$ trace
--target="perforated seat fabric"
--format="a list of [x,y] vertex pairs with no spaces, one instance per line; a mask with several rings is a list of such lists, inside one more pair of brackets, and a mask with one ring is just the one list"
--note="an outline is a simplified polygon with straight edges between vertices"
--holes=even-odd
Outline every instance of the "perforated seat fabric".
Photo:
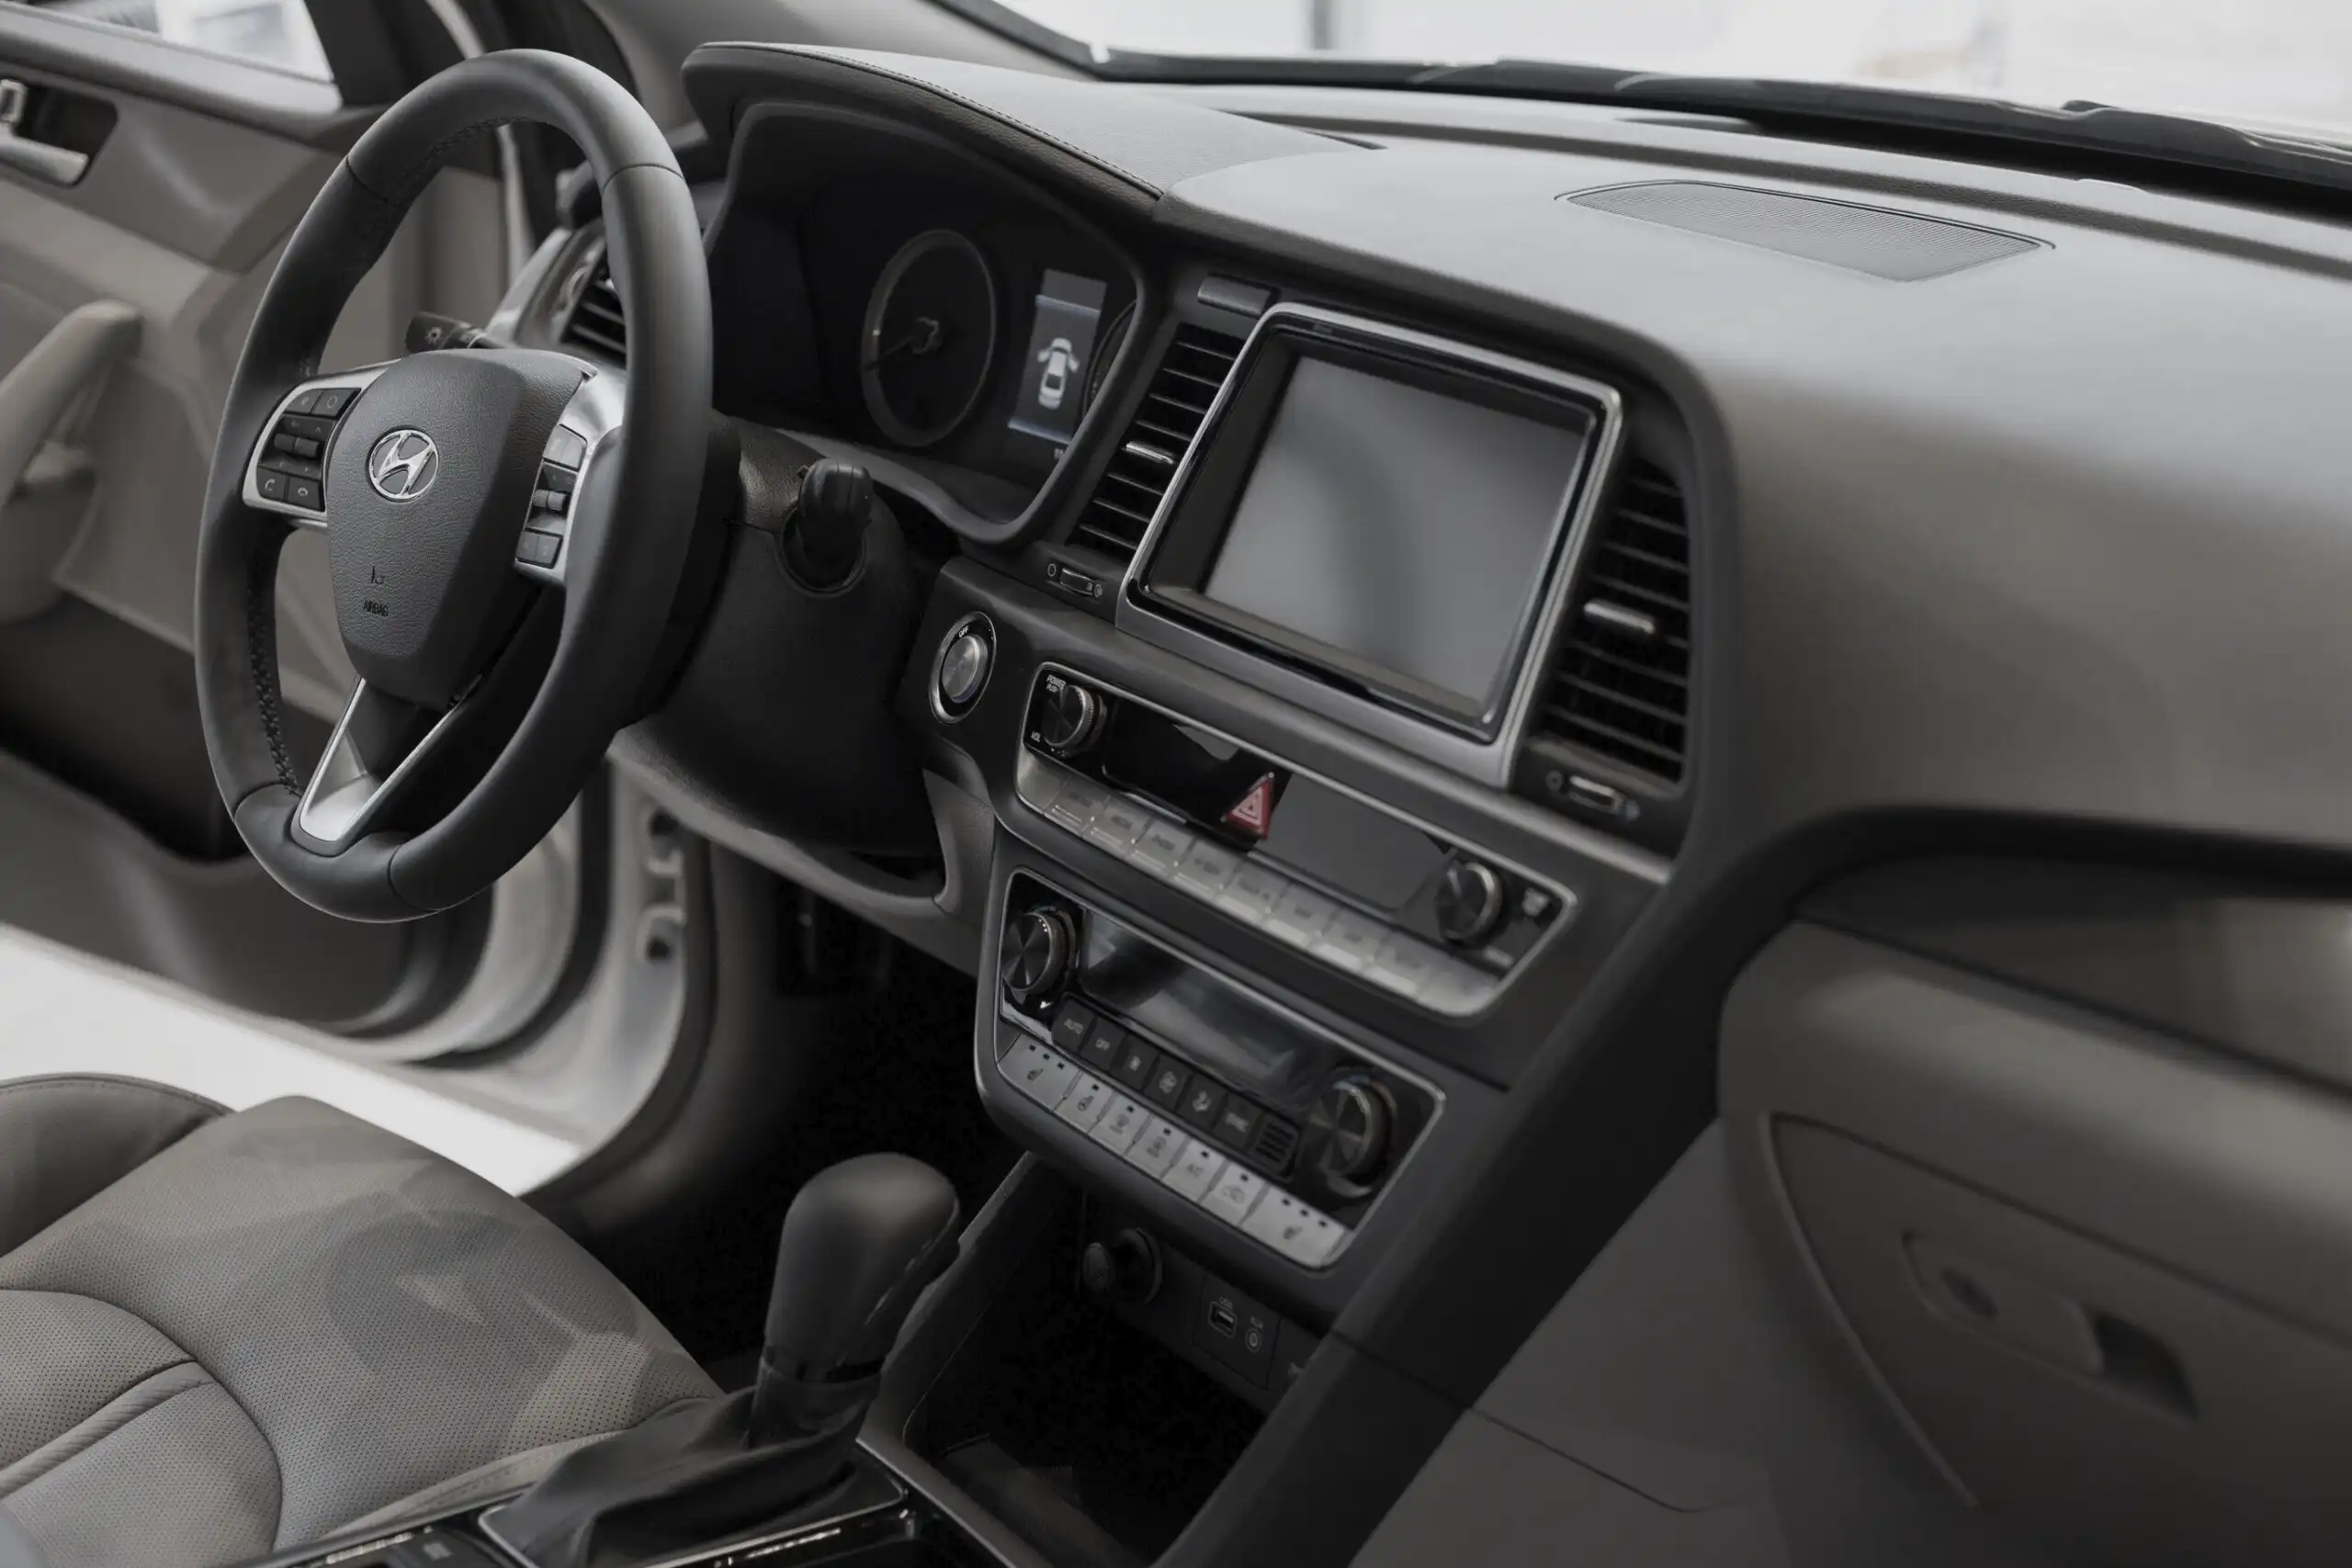
[[0,1258],[0,1522],[30,1539],[49,1568],[201,1568],[318,1540],[469,1472],[499,1472],[499,1461],[624,1428],[716,1387],[631,1293],[564,1235],[510,1195],[401,1138],[317,1102],[286,1099],[203,1124]]

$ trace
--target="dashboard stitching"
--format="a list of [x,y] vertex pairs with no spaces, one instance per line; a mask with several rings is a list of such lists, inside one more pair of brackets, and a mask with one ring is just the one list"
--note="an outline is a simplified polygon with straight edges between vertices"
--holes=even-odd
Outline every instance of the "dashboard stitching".
[[1035,140],[1113,175],[1157,198],[1165,193],[1160,186],[1094,152],[1087,151],[1001,110],[939,84],[862,61],[845,59],[829,52],[777,46],[750,45],[775,52],[795,55],[882,77],[942,97],[993,121],[1016,129]]

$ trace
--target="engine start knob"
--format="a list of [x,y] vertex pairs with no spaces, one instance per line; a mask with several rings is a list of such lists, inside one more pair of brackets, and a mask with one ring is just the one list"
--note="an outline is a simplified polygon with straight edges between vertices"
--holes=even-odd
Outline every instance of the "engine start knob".
[[1067,976],[1075,948],[1075,936],[1069,918],[1057,909],[1035,908],[1015,918],[1005,932],[1000,976],[1007,992],[1016,1000],[1025,1002],[1053,991]]

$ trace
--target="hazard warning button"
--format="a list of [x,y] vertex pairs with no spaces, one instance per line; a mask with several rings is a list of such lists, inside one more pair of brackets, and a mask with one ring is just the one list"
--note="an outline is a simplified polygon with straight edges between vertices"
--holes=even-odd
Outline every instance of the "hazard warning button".
[[1278,791],[1275,773],[1268,772],[1261,776],[1234,806],[1225,813],[1223,820],[1226,825],[1254,839],[1262,840],[1269,829]]

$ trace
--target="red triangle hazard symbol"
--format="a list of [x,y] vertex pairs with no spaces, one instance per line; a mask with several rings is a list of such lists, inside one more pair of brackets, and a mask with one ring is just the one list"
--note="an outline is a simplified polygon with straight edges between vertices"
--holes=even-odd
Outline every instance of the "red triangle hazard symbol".
[[1224,822],[1254,837],[1262,838],[1268,830],[1273,807],[1274,774],[1269,772],[1255,783],[1238,803],[1225,814]]

